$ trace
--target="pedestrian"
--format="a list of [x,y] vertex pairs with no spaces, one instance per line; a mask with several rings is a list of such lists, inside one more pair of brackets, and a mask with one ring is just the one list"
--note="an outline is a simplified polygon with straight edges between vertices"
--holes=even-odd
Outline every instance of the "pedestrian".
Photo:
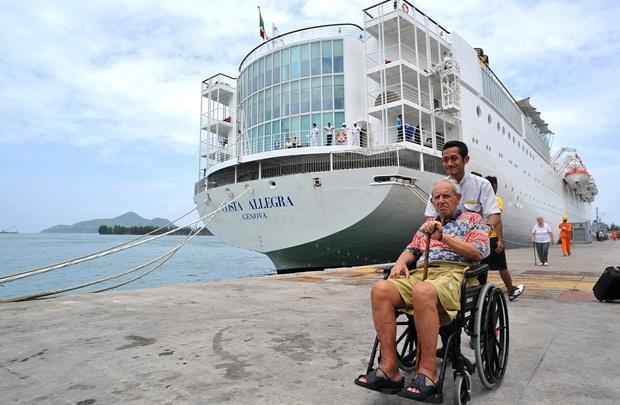
[[348,129],[346,123],[342,123],[341,128],[337,133],[336,138],[336,143],[340,145],[347,145],[348,143]]
[[332,127],[330,122],[328,122],[326,128],[325,126],[324,130],[326,137],[326,144],[327,146],[331,146],[333,142],[334,134],[334,128]]
[[353,123],[353,127],[350,132],[350,140],[349,145],[354,146],[359,146],[360,144],[360,129],[357,124],[357,122]]
[[543,217],[537,217],[537,222],[534,226],[531,233],[531,240],[534,244],[540,261],[542,266],[548,266],[548,253],[550,244],[553,243],[553,233],[549,225],[545,223]]
[[402,142],[403,140],[403,129],[402,114],[399,114],[396,119],[396,123],[395,124],[397,131],[397,142]]
[[[512,301],[519,297],[525,291],[525,287],[522,283],[516,286],[513,285],[510,271],[507,268],[507,263],[505,249],[497,250],[497,234],[492,227],[489,232],[490,250],[490,255],[482,261],[489,266],[489,270],[498,271],[503,281],[509,296],[509,299]],[[502,198],[497,195],[498,181],[495,176],[487,176],[486,179],[490,182],[494,192],[497,204],[501,214],[504,215],[504,202]]]
[[[444,144],[442,152],[442,164],[445,171],[459,186],[461,197],[458,208],[460,212],[474,212],[479,214],[486,220],[486,224],[490,226],[495,231],[497,239],[495,251],[501,253],[504,249],[504,245],[501,212],[497,204],[496,197],[490,182],[485,178],[465,172],[465,166],[469,161],[468,148],[466,144],[460,141],[450,141]],[[425,212],[425,217],[433,219],[438,216],[429,198]],[[516,289],[508,292],[516,295],[508,298],[514,299],[523,292]]]
[[565,216],[563,216],[562,221],[559,225],[560,233],[560,240],[563,256],[570,256],[571,254],[572,229],[572,225],[568,222],[568,218]]
[[322,142],[321,141],[321,136],[319,128],[318,128],[316,123],[312,123],[312,128],[310,132],[310,138],[311,146],[321,146]]

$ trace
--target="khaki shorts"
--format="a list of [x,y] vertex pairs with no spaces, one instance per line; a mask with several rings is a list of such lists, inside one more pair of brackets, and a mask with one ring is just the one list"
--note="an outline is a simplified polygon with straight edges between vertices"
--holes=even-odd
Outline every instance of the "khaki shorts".
[[[442,263],[433,265],[437,267],[429,267],[426,282],[430,283],[436,290],[439,301],[439,313],[440,321],[443,325],[455,318],[460,308],[460,303],[461,285],[464,277],[465,265],[461,265],[449,263]],[[404,312],[413,315],[413,308],[411,303],[412,289],[415,284],[422,281],[423,275],[423,268],[418,268],[410,274],[409,278],[389,279],[397,288],[401,297],[406,305]]]

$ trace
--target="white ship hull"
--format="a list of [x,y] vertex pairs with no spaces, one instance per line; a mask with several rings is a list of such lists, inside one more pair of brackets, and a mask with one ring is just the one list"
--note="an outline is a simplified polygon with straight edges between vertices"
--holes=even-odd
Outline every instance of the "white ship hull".
[[[398,175],[415,178],[418,185],[424,189],[429,189],[431,183],[442,176],[432,173],[425,173],[405,168],[383,167],[345,170],[334,172],[307,173],[266,180],[259,180],[238,184],[218,188],[198,194],[195,199],[201,215],[205,215],[218,207],[222,202],[229,201],[250,187],[251,191],[239,199],[240,206],[217,215],[208,226],[215,235],[234,245],[264,253],[270,257],[279,272],[296,271],[339,266],[350,266],[394,261],[407,243],[423,219],[424,202],[411,191],[411,186],[390,182],[377,183],[373,180],[377,176],[393,176]],[[259,208],[254,202],[267,198],[280,196],[288,200],[284,207]],[[314,178],[319,178],[322,186],[314,187]],[[272,180],[276,182],[275,188],[270,184]]]

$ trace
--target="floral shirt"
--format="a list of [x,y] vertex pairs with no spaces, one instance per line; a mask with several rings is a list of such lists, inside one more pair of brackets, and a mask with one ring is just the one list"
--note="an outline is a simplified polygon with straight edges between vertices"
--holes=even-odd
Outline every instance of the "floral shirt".
[[[480,252],[482,258],[487,257],[490,252],[488,231],[488,227],[479,214],[472,212],[461,213],[458,209],[454,216],[443,225],[443,234],[458,238],[468,243],[472,243],[476,249]],[[449,249],[446,243],[431,239],[429,257],[429,263],[438,262],[451,262],[465,264],[472,263],[464,257],[456,253]],[[418,231],[415,234],[407,249],[411,251],[417,258],[421,258],[426,249],[426,235]]]

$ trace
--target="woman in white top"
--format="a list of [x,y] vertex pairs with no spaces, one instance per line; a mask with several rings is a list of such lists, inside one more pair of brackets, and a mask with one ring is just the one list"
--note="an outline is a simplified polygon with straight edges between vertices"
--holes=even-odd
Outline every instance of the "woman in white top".
[[531,239],[535,244],[538,256],[543,266],[548,266],[548,252],[550,243],[552,243],[553,239],[553,234],[551,229],[548,224],[545,223],[543,217],[537,217],[537,222],[534,226],[532,230]]

